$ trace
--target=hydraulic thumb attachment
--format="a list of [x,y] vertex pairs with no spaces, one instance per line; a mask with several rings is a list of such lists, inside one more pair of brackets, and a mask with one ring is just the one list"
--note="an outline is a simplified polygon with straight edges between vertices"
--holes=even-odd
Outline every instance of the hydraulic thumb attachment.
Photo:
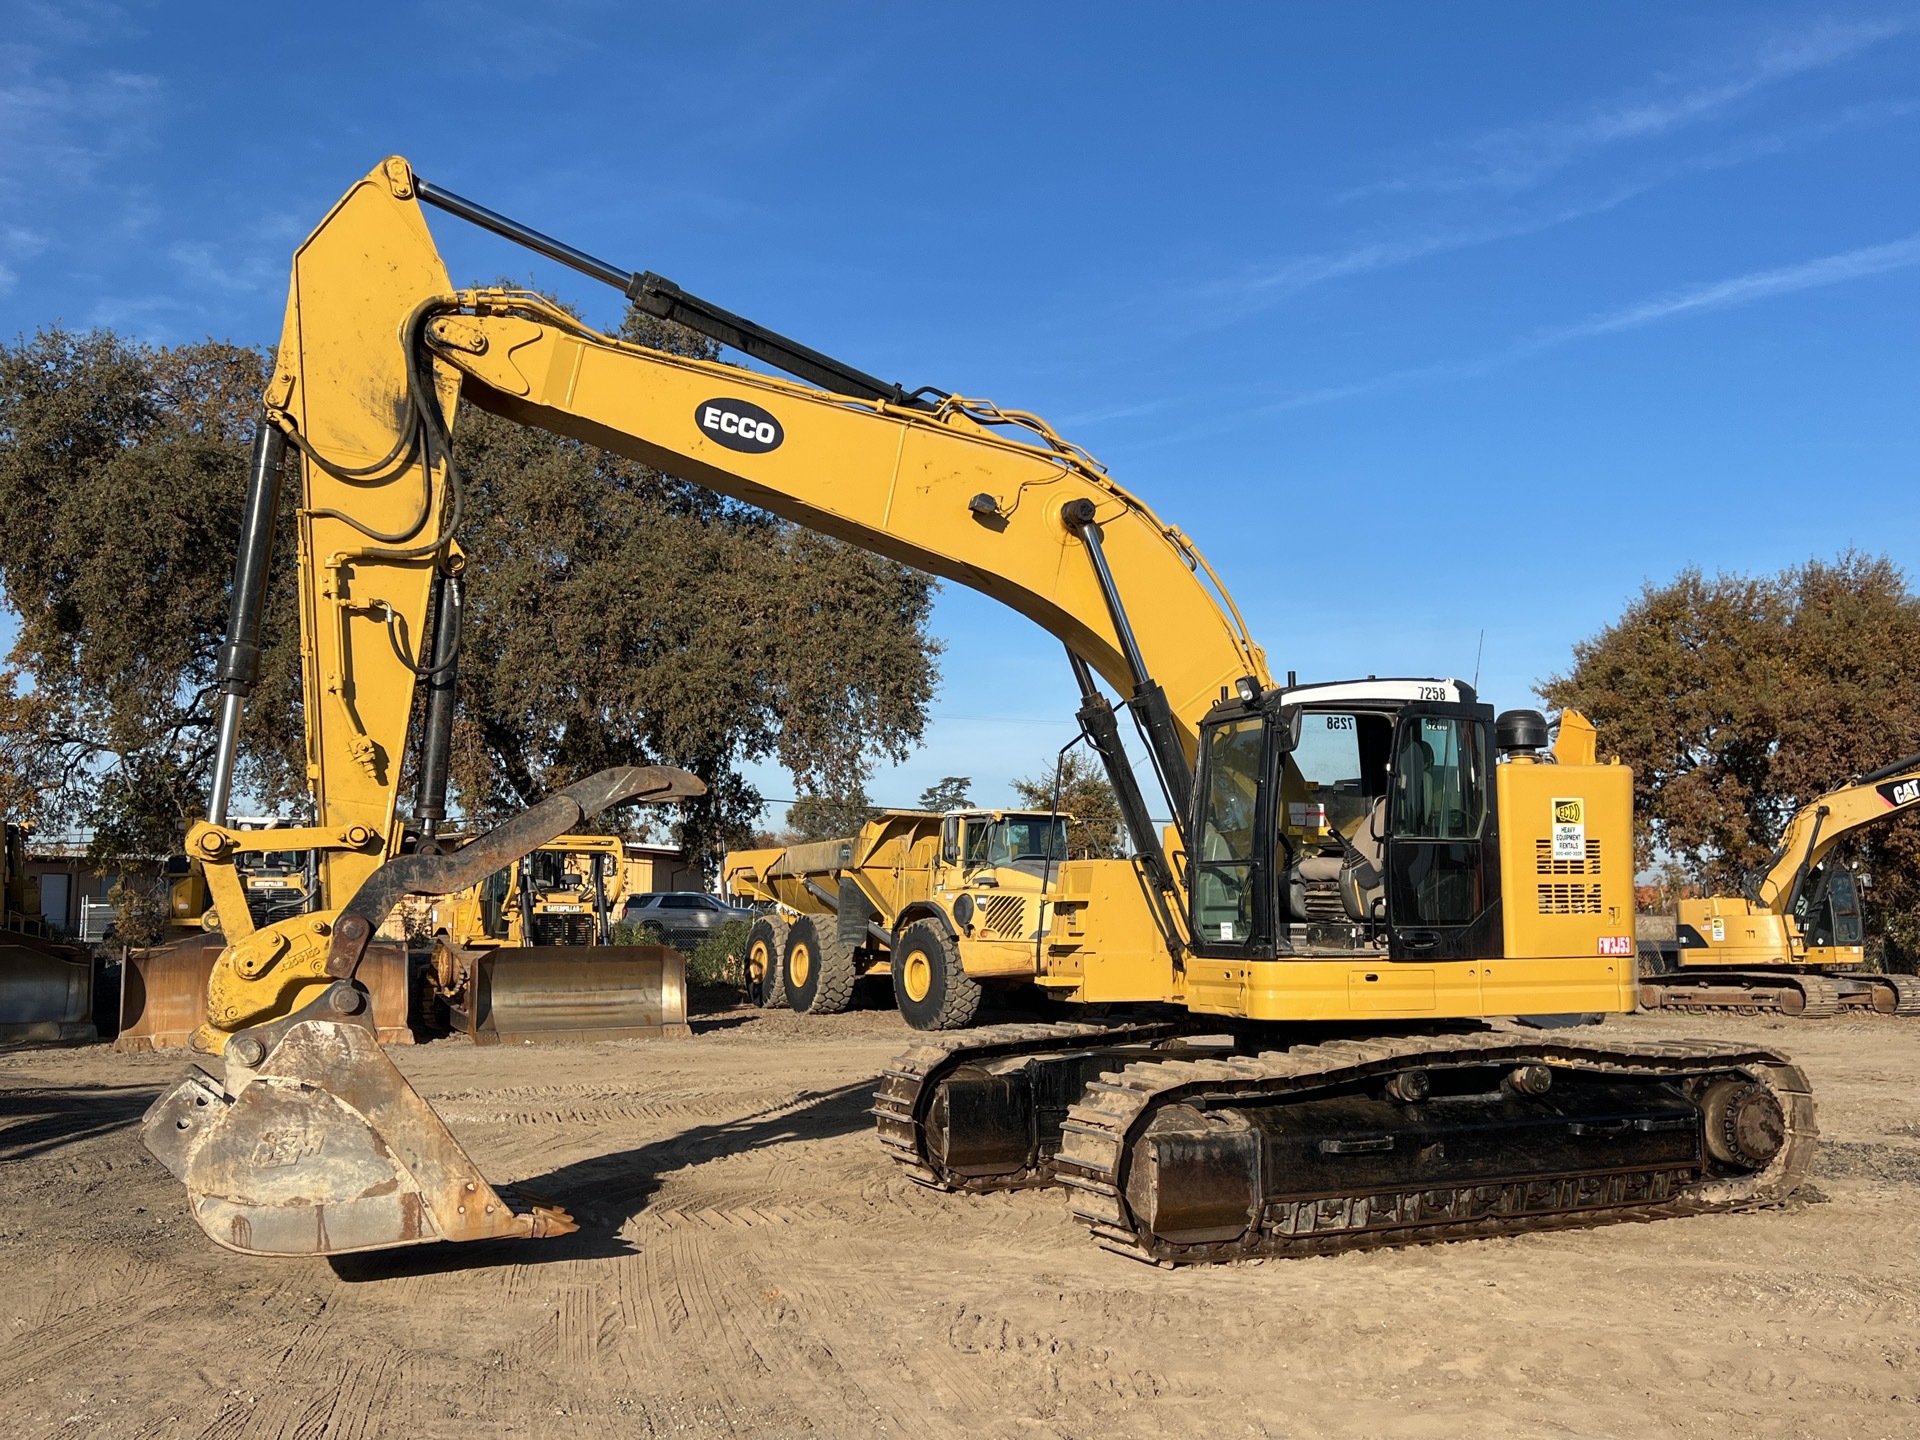
[[[419,853],[397,857],[380,867],[339,910],[285,923],[329,932],[323,967],[292,1012],[224,1034],[225,1080],[198,1068],[150,1108],[142,1123],[145,1145],[188,1189],[192,1216],[210,1238],[228,1249],[254,1255],[330,1255],[447,1240],[539,1238],[569,1233],[576,1228],[566,1211],[537,1202],[523,1210],[487,1182],[430,1105],[413,1090],[379,1045],[366,992],[352,977],[376,928],[403,895],[443,895],[472,884],[616,804],[659,803],[704,793],[699,779],[663,766],[608,770],[567,788],[450,855]],[[230,964],[231,948],[216,966],[209,1011],[249,982],[243,974],[223,988],[218,967]],[[255,979],[270,982],[272,965]]]

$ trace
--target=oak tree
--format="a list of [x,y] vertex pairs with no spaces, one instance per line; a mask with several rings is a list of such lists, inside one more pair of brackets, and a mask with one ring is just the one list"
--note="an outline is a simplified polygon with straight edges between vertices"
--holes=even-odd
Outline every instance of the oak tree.
[[[1570,669],[1545,681],[1540,692],[1556,705],[1578,709],[1597,724],[1602,755],[1616,755],[1634,768],[1638,856],[1642,867],[1664,862],[1698,886],[1725,893],[1744,893],[1765,871],[1795,809],[1851,777],[1920,751],[1920,604],[1899,568],[1886,558],[1849,552],[1830,562],[1814,559],[1773,576],[1707,575],[1690,569],[1664,585],[1646,585],[1619,620],[1576,647]],[[1907,951],[1920,942],[1920,820],[1907,816],[1863,830],[1844,852],[1870,881],[1869,922]]]

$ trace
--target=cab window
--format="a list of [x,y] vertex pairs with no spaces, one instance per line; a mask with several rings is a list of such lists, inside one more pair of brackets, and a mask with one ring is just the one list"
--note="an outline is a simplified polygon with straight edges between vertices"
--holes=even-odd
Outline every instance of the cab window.
[[1485,814],[1485,765],[1483,728],[1474,721],[1451,718],[1425,718],[1403,727],[1399,752],[1394,758],[1390,832],[1398,839],[1469,839],[1479,836]]
[[1244,944],[1254,936],[1256,891],[1255,826],[1264,726],[1259,718],[1250,718],[1218,725],[1206,735],[1204,794],[1193,890],[1194,922],[1201,942],[1232,945]]

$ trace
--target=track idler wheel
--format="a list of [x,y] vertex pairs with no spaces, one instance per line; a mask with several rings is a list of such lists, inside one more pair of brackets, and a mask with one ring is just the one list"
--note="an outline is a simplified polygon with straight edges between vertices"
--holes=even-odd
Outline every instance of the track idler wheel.
[[1774,1159],[1786,1141],[1786,1121],[1778,1100],[1761,1083],[1728,1077],[1710,1085],[1701,1098],[1704,1137],[1709,1154],[1722,1165],[1749,1172],[1762,1170]]
[[364,991],[339,981],[309,1005],[280,1021],[238,1034],[227,1041],[225,1084],[201,1069],[156,1101],[142,1122],[148,1149],[188,1188],[191,1214],[210,1239],[228,1249],[251,1255],[331,1255],[433,1242],[560,1235],[577,1228],[564,1211],[542,1205],[522,1214],[489,1185],[431,1107],[412,1089],[378,1044]]

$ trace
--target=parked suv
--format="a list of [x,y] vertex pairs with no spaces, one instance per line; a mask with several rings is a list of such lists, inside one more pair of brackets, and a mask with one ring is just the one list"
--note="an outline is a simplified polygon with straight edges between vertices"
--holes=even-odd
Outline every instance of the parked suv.
[[714,929],[736,920],[751,922],[758,917],[755,911],[730,905],[712,895],[696,892],[649,892],[631,896],[625,902],[618,920],[626,924],[650,924],[660,931],[665,942],[671,945],[698,941]]

